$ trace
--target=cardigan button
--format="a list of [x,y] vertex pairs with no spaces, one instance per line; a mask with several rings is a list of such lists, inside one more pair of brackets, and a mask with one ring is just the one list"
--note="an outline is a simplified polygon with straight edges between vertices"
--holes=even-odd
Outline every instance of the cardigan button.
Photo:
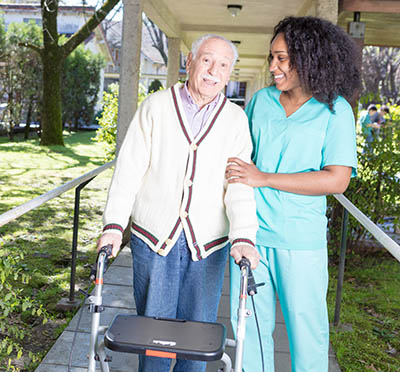
[[193,184],[193,182],[189,179],[187,180],[185,180],[185,187],[191,187]]
[[166,245],[169,246],[172,244],[172,240],[171,239],[167,239],[165,242]]
[[180,217],[186,219],[188,217],[188,213],[186,211],[182,211],[184,212],[181,212],[180,216],[182,216]]
[[196,151],[198,147],[197,144],[193,142],[193,144],[192,142],[190,146],[194,152],[195,151]]

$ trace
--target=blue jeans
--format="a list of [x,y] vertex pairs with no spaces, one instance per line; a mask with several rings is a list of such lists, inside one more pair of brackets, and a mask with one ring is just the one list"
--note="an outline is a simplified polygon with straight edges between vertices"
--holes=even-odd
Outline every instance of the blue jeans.
[[[131,249],[133,261],[134,287],[134,296],[138,314],[143,316],[160,317],[212,322],[216,321],[218,306],[221,294],[228,249],[224,248],[215,252],[204,260],[198,261],[192,261],[191,256],[184,233],[182,232],[175,245],[167,256],[163,257],[154,252],[140,239],[132,234],[131,239]],[[166,358],[148,357],[139,355],[139,372],[169,372],[171,360]],[[185,360],[176,360],[173,372],[203,372],[206,368],[206,362]]]

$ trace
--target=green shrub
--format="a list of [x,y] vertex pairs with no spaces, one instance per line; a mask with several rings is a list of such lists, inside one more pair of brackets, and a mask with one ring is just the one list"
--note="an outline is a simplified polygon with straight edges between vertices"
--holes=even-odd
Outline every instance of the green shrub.
[[[391,218],[395,226],[399,226],[400,186],[400,106],[393,104],[390,108],[390,115],[385,126],[380,129],[379,133],[371,144],[367,146],[365,138],[360,132],[357,136],[358,168],[358,176],[352,179],[345,194],[347,198],[375,223],[380,224],[384,222],[386,218]],[[337,246],[340,230],[340,219],[342,210],[335,198],[329,197],[330,236],[333,244]],[[348,245],[351,251],[361,246],[360,241],[367,236],[367,231],[351,216],[349,226]]]
[[100,80],[101,70],[105,65],[104,59],[101,55],[93,53],[82,45],[80,45],[70,54],[64,62],[62,81],[62,116],[63,124],[68,123],[70,132],[72,130],[78,131],[79,126],[93,124],[94,113],[100,87]]
[[163,86],[159,79],[154,79],[150,84],[148,88],[148,94],[150,94],[157,91],[164,88],[163,87]]
[[[95,141],[104,143],[106,149],[105,160],[110,161],[114,159],[116,151],[116,141],[118,118],[118,97],[119,85],[115,83],[109,86],[109,92],[104,92],[102,106],[103,110],[97,120],[100,126],[96,133]],[[146,98],[145,89],[141,83],[139,86],[138,101],[138,106]]]
[[102,105],[103,109],[100,115],[97,119],[100,126],[96,133],[95,141],[99,142],[103,142],[105,145],[105,157],[106,161],[110,161],[114,158],[116,149],[115,145],[116,141],[117,126],[118,110],[118,91],[119,87],[118,84],[111,84],[109,87],[109,92],[103,92],[103,98]]
[[[23,290],[24,286],[31,280],[30,274],[26,272],[24,263],[24,255],[21,253],[14,255],[8,255],[0,256],[0,291],[1,295],[0,302],[0,332],[2,335],[0,343],[0,359],[9,356],[9,366],[11,369],[11,356],[16,357],[18,360],[22,355],[23,351],[22,342],[29,334],[29,326],[21,327],[21,324],[25,324],[30,315],[42,318],[45,324],[48,319],[48,315],[42,305],[38,305],[31,297],[24,295]],[[9,318],[13,319],[12,323]]]

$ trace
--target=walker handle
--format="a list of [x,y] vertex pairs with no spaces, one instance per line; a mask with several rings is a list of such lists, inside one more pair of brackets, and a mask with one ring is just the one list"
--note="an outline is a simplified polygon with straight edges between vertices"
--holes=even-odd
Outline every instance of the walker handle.
[[247,285],[247,291],[248,295],[252,296],[256,294],[257,292],[257,287],[265,285],[264,281],[263,283],[256,284],[255,281],[251,268],[251,264],[249,260],[245,257],[244,257],[240,260],[239,265],[241,271],[243,267],[247,267],[247,273],[248,278]]
[[247,267],[250,271],[251,262],[250,264],[249,258],[248,260],[247,258],[243,256],[240,261],[239,263],[240,271],[243,267]]
[[101,248],[97,254],[96,263],[92,266],[89,278],[92,281],[96,280],[97,272],[98,261],[101,253],[105,253],[104,262],[104,268],[103,272],[105,272],[107,269],[109,261],[109,259],[112,255],[112,250],[113,246],[110,244],[107,245],[102,247]]

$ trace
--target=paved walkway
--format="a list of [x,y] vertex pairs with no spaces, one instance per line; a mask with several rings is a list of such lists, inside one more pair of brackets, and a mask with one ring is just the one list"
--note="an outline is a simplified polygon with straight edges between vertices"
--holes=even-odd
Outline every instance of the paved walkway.
[[[89,347],[91,319],[87,306],[83,306],[64,331],[38,367],[35,372],[87,372],[87,355]],[[110,267],[104,277],[103,298],[103,305],[107,308],[101,315],[101,325],[108,325],[116,313],[135,313],[135,306],[132,291],[132,274],[130,249],[124,248]],[[290,372],[290,360],[288,340],[281,312],[278,308],[277,315],[277,322],[274,336],[275,340],[275,372]],[[114,352],[107,350],[107,354],[111,356],[110,370],[114,372],[137,372],[137,356],[132,354]],[[220,304],[218,321],[224,324],[227,328],[228,337],[232,338],[232,330],[229,320],[229,279],[226,271],[222,298]],[[341,372],[335,357],[331,351],[330,356],[329,372]],[[207,372],[216,372],[222,366],[222,362],[213,362],[208,365]],[[227,352],[232,355],[232,351],[227,347]],[[70,347],[73,343],[72,352]]]

